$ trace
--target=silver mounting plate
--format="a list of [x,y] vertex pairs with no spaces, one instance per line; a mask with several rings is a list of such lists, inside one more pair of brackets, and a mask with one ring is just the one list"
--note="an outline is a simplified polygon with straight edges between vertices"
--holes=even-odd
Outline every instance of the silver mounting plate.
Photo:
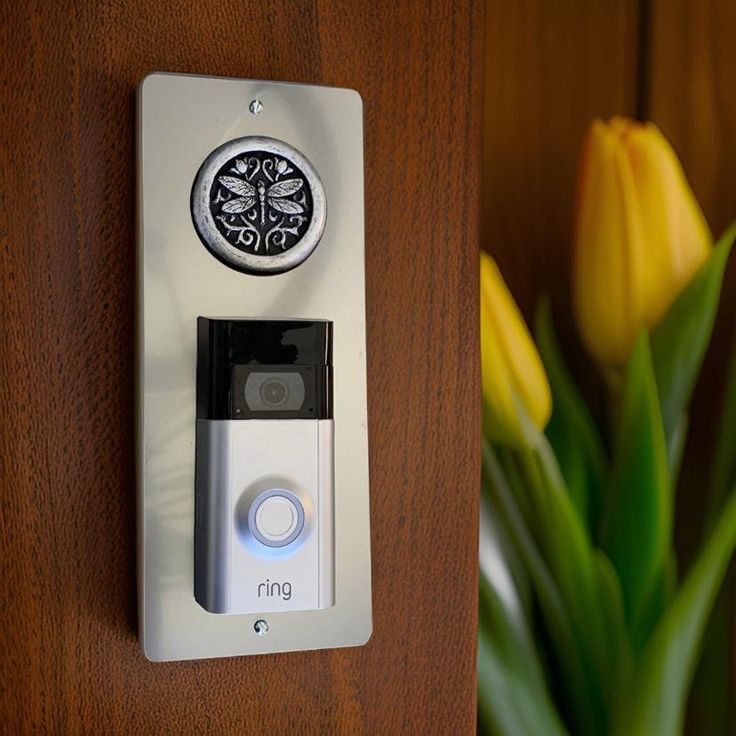
[[[147,658],[157,661],[189,659],[361,645],[371,636],[371,599],[365,333],[362,102],[353,90],[259,81],[158,73],[147,76],[138,89],[137,152],[138,176],[138,431],[137,435],[139,632]],[[335,514],[335,606],[322,610],[251,615],[219,615],[206,612],[193,598],[193,535],[194,521],[196,322],[198,316],[218,317],[327,319],[334,322]],[[318,174],[328,208],[320,240],[306,258],[288,272],[254,275],[227,266],[204,246],[195,229],[190,208],[193,185],[202,164],[219,146],[248,136],[281,140],[302,154]]]

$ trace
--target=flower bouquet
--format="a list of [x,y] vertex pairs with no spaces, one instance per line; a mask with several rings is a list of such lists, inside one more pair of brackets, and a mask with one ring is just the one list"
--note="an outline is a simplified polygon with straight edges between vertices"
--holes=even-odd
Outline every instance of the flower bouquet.
[[479,727],[482,732],[525,736],[563,734],[667,736],[682,732],[686,701],[701,649],[703,634],[736,543],[736,358],[726,385],[710,477],[702,480],[711,498],[700,548],[689,570],[678,571],[673,541],[675,496],[688,426],[688,409],[715,321],[725,267],[736,231],[734,226],[715,244],[674,152],[656,127],[615,117],[610,123],[595,122],[588,133],[580,166],[573,279],[575,316],[582,342],[599,368],[606,398],[604,410],[593,412],[584,399],[559,348],[548,300],[539,301],[533,341],[493,259],[481,255],[481,323],[483,402],[480,606],[478,652]]

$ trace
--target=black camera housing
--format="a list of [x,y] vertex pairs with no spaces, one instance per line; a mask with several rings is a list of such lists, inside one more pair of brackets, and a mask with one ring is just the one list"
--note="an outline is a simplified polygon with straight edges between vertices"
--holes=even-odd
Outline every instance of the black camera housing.
[[[332,400],[332,322],[317,320],[235,320],[198,317],[197,398],[197,417],[203,419],[328,419],[333,417]],[[252,374],[293,374],[299,375],[304,387],[303,400],[297,406],[287,400],[271,409],[263,402],[255,409],[256,403],[246,395],[246,385]],[[286,384],[295,383],[287,379]]]

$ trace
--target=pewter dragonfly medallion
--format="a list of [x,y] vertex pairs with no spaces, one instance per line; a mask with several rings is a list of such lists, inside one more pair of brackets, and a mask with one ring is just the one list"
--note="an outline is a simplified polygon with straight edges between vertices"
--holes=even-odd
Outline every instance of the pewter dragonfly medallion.
[[247,252],[267,255],[273,252],[286,251],[296,243],[307,228],[312,214],[312,200],[310,188],[303,174],[293,163],[264,151],[254,151],[228,161],[219,171],[211,190],[211,211],[220,231],[231,243]]
[[198,235],[210,252],[227,265],[238,270],[259,275],[284,272],[299,265],[312,253],[322,235],[326,213],[323,185],[312,165],[301,153],[284,142],[262,137],[249,137],[228,142],[211,153],[200,168],[193,187],[191,204],[193,221]]

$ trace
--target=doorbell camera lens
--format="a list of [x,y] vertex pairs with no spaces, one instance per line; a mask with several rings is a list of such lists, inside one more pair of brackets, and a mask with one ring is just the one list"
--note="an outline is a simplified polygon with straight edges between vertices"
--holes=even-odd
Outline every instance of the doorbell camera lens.
[[272,378],[262,384],[260,392],[260,396],[264,403],[274,408],[282,406],[287,400],[289,396],[289,390],[285,383],[279,379]]
[[297,372],[257,372],[253,371],[247,376],[244,392],[247,408],[251,411],[298,411],[303,407],[306,392],[304,378]]

